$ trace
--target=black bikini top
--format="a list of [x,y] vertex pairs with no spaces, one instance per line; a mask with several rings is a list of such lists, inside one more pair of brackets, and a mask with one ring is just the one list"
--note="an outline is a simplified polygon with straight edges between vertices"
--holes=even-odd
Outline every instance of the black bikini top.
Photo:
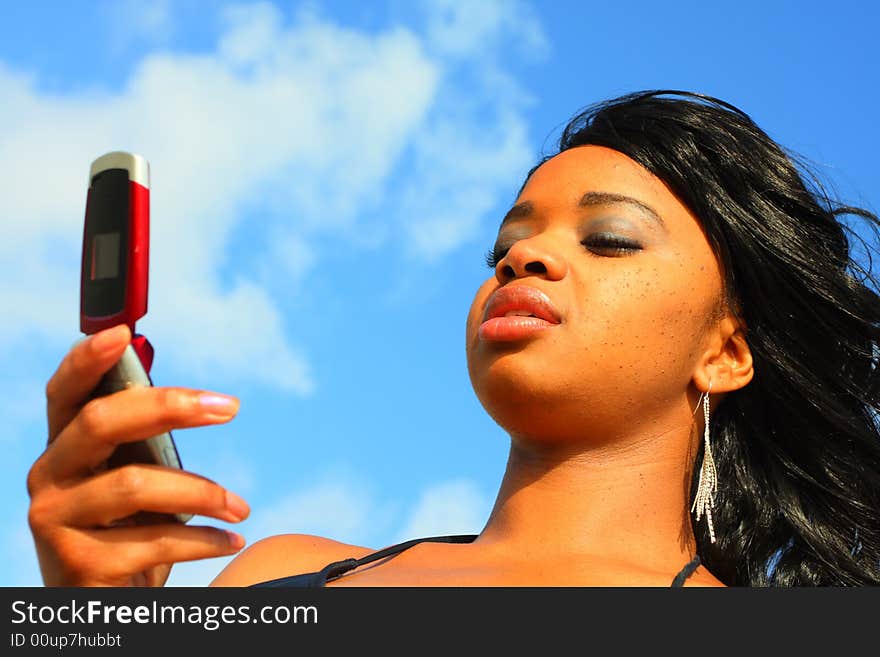
[[[328,581],[334,580],[357,567],[397,554],[419,543],[426,542],[459,543],[469,543],[474,541],[478,535],[449,535],[414,539],[382,549],[360,558],[350,558],[330,563],[319,571],[278,578],[250,585],[254,587],[324,587]],[[672,581],[671,587],[682,587],[685,581],[697,568],[700,564],[699,556],[695,556],[692,560],[685,565]]]

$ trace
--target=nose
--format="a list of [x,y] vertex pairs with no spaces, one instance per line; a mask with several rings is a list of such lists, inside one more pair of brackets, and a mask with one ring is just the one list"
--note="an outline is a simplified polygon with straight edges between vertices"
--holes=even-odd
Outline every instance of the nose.
[[551,280],[559,280],[565,276],[566,270],[566,262],[557,250],[552,249],[547,239],[541,239],[541,235],[530,238],[518,240],[511,246],[505,255],[498,263],[495,270],[495,275],[500,284],[504,284],[513,279],[530,275],[538,275]]

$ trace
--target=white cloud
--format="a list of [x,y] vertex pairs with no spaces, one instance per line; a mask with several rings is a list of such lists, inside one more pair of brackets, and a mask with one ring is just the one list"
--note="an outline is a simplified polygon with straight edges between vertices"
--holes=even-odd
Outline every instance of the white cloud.
[[295,533],[319,535],[345,542],[360,544],[367,542],[377,522],[387,522],[388,516],[368,487],[347,477],[328,477],[311,486],[289,494],[268,508],[256,509],[248,522],[247,531],[256,541],[267,536],[288,533]]
[[271,280],[280,276],[288,281],[290,285],[296,287],[317,264],[319,255],[314,247],[300,236],[276,229],[275,235],[270,241],[270,253],[268,257],[260,260],[256,273],[260,280]]
[[[437,260],[473,238],[487,211],[530,165],[520,91],[497,65],[462,61],[475,43],[492,44],[505,32],[539,49],[538,29],[521,4],[476,3],[469,9],[435,2],[427,36],[399,27],[371,34],[343,27],[304,11],[288,24],[277,7],[265,2],[223,9],[224,30],[215,51],[199,54],[153,52],[139,60],[120,91],[87,89],[61,97],[37,92],[34,77],[0,64],[0,123],[0,173],[5,183],[0,203],[0,257],[17,276],[0,281],[0,300],[16,310],[17,321],[0,327],[0,350],[33,333],[67,344],[76,327],[79,255],[88,163],[103,151],[125,149],[145,154],[152,168],[150,313],[143,323],[164,358],[186,372],[210,373],[212,379],[256,382],[305,396],[315,387],[307,355],[296,348],[281,300],[269,292],[267,271],[286,288],[303,283],[321,259],[315,248],[318,233],[329,231],[355,239],[353,227],[374,215],[387,218],[370,240],[401,239],[412,256]],[[174,25],[169,5],[159,3],[144,20],[152,33],[167,31]],[[242,271],[228,265],[242,253],[261,266]],[[390,200],[386,193],[392,177],[398,194]],[[238,273],[223,278],[224,266]]]
[[367,479],[346,470],[322,474],[315,482],[286,495],[268,507],[254,508],[251,517],[237,528],[252,542],[273,535],[292,533],[317,535],[349,543],[364,545],[402,541],[425,536],[460,533],[479,533],[486,522],[494,499],[469,480],[457,479],[429,485],[417,495],[411,506],[396,500],[383,499]]
[[525,123],[515,112],[500,109],[493,125],[464,125],[447,117],[440,117],[415,136],[416,149],[413,183],[402,192],[400,203],[403,228],[407,235],[410,255],[436,261],[478,234],[480,222],[497,202],[499,189],[515,190],[516,184],[527,169],[532,159],[528,148]]
[[[0,69],[1,120],[7,128],[0,144],[0,174],[9,185],[0,202],[0,256],[20,277],[0,283],[0,298],[16,307],[21,321],[3,328],[5,343],[32,329],[70,336],[78,308],[78,260],[88,163],[101,152],[123,148],[143,153],[152,162],[150,327],[166,355],[189,371],[209,368],[222,375],[259,381],[301,394],[309,394],[313,385],[306,358],[291,346],[277,301],[253,281],[239,279],[231,289],[222,289],[217,278],[232,229],[241,221],[253,221],[255,232],[264,229],[260,215],[285,222],[277,244],[302,245],[301,231],[353,222],[356,208],[380,188],[413,126],[421,121],[430,104],[437,75],[412,34],[400,29],[370,37],[324,23],[280,29],[276,10],[267,4],[237,10],[216,54],[204,55],[149,54],[138,64],[122,93],[54,98],[36,92],[31,78]],[[291,272],[285,248],[273,248],[266,257],[284,259],[277,270]],[[258,38],[263,49],[244,46]],[[253,67],[241,71],[243,60]]]
[[421,494],[414,508],[398,533],[398,542],[415,538],[440,535],[480,533],[488,519],[493,500],[485,494],[472,482],[465,480],[453,480],[428,487]]
[[[151,302],[151,313],[163,320],[150,319],[148,335],[155,345],[162,345],[162,359],[187,363],[187,376],[195,376],[205,380],[223,380],[225,385],[256,380],[302,395],[311,394],[314,385],[307,360],[285,337],[282,315],[265,290],[250,282],[241,279],[230,292],[217,292],[214,288],[202,287],[195,281],[168,282],[166,288],[170,293]],[[161,282],[153,288],[161,288]]]
[[537,18],[528,6],[518,0],[482,0],[478,2],[462,2],[455,0],[429,0],[425,3],[428,13],[428,36],[433,46],[445,54],[457,56],[470,56],[489,53],[498,46],[498,40],[503,37],[511,40],[532,56],[543,56],[549,47]]
[[114,52],[119,53],[132,46],[132,41],[139,45],[143,41],[155,43],[166,43],[175,32],[175,27],[170,0],[124,0],[110,3],[105,7],[106,25],[111,46]]

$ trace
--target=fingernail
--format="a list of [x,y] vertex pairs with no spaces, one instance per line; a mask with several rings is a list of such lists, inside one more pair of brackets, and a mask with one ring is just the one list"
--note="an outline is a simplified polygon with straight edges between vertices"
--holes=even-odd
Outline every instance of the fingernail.
[[96,353],[102,354],[115,349],[119,344],[123,336],[127,333],[128,329],[126,325],[119,325],[94,335],[92,338],[92,347]]
[[241,549],[245,543],[245,539],[240,535],[234,532],[228,530],[224,530],[226,533],[228,542],[230,547],[236,550]]
[[199,396],[198,400],[201,407],[212,412],[217,414],[228,415],[234,413],[238,407],[238,400],[233,397],[218,394],[206,393]]
[[226,493],[226,508],[231,513],[239,520],[243,519],[248,516],[250,510],[248,505],[241,497],[234,493],[227,490]]

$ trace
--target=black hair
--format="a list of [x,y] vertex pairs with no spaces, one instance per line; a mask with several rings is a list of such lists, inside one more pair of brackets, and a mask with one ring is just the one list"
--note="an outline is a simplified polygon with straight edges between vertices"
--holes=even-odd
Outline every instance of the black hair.
[[[633,93],[586,107],[565,126],[558,143],[558,153],[582,145],[601,145],[621,152],[659,178],[698,219],[723,269],[726,307],[742,322],[753,359],[754,375],[749,384],[726,395],[710,417],[710,438],[719,480],[713,515],[717,543],[710,542],[706,522],[692,523],[701,562],[727,585],[880,585],[880,300],[877,281],[871,274],[870,246],[844,219],[859,216],[877,238],[880,221],[873,212],[834,201],[803,159],[778,145],[741,110],[716,98],[685,91],[653,90]],[[866,249],[869,265],[866,269],[853,257],[851,240],[858,239]],[[702,454],[696,455],[690,493],[695,494]],[[552,155],[547,155],[529,173],[527,178]]]

